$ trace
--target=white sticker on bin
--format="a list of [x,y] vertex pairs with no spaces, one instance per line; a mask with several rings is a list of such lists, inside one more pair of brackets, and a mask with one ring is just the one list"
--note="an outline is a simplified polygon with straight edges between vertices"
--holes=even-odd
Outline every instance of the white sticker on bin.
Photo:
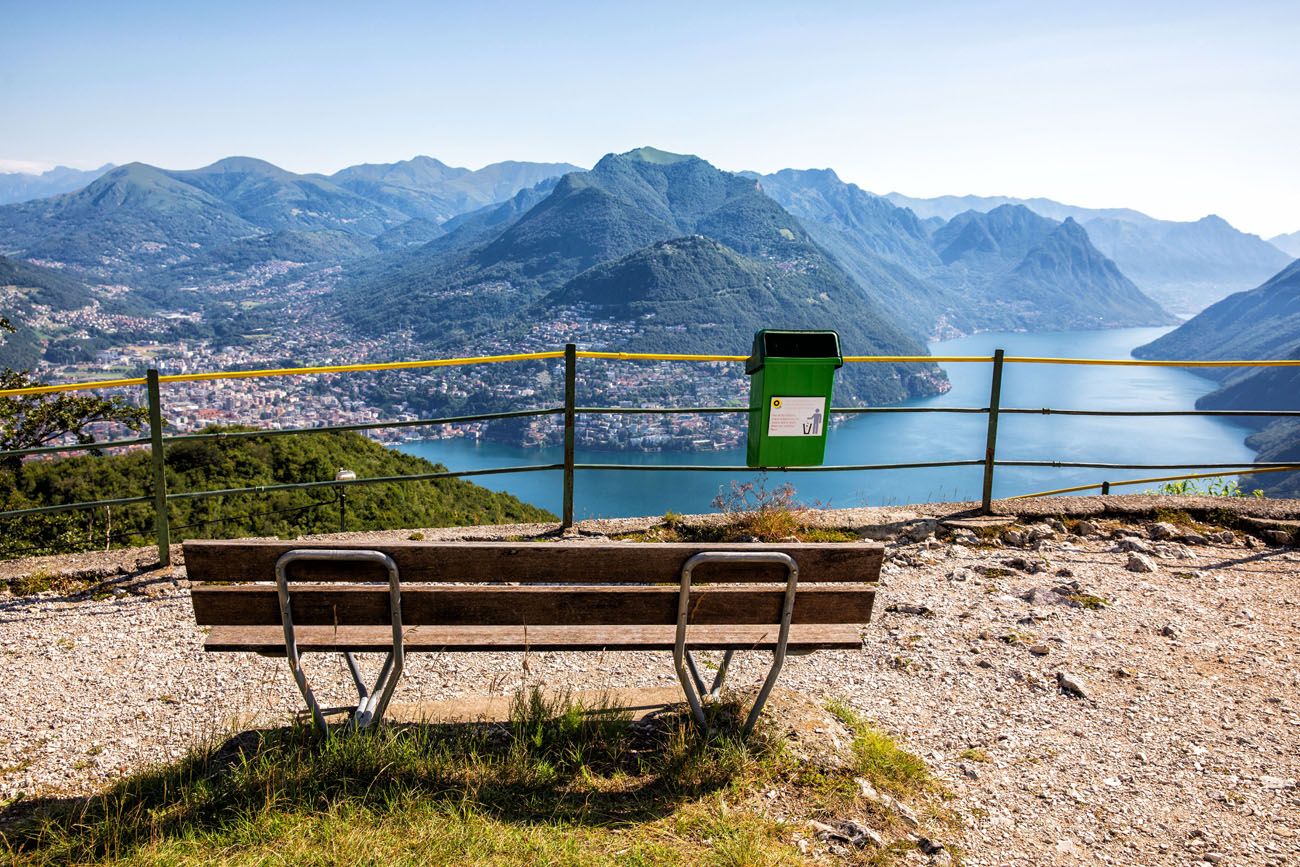
[[823,397],[771,397],[769,422],[767,436],[800,437],[822,436],[824,430],[827,400]]

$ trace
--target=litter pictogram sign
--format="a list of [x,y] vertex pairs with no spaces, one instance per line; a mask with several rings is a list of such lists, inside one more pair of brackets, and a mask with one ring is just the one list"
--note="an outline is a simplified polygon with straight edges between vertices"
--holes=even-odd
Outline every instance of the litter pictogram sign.
[[818,437],[822,435],[826,412],[826,399],[822,397],[771,397],[767,435],[787,437]]

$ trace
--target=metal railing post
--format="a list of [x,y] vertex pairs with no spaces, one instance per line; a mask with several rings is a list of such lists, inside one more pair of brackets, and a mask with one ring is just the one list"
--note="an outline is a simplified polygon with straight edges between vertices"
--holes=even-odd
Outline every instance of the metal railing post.
[[574,486],[576,399],[576,344],[568,343],[565,347],[564,361],[565,367],[564,400],[564,455],[562,529],[572,528],[574,520]]
[[161,566],[170,566],[170,533],[165,472],[162,413],[158,370],[149,368],[146,375],[152,473],[153,495],[155,510],[155,525],[159,562]]
[[988,416],[987,434],[982,493],[981,511],[985,514],[991,514],[997,432],[1000,404],[1000,398],[1004,357],[1004,349],[996,349],[993,358],[992,376]]

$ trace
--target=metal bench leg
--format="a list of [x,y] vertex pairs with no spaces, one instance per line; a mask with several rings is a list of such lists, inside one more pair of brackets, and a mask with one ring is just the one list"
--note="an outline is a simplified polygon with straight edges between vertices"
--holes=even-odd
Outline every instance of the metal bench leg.
[[723,658],[719,665],[711,685],[706,689],[706,683],[700,672],[693,654],[687,650],[685,657],[689,672],[700,695],[706,695],[710,699],[716,699],[720,694],[725,681],[728,668],[735,653],[735,649],[729,649],[724,652]]
[[678,615],[674,653],[674,665],[678,678],[697,723],[708,731],[708,726],[703,707],[703,698],[716,699],[722,688],[735,649],[727,649],[712,686],[707,693],[694,660],[686,648],[692,571],[699,564],[713,562],[740,563],[779,563],[787,568],[788,578],[780,622],[777,645],[773,652],[773,663],[744,725],[743,734],[747,737],[751,732],[778,678],[785,659],[798,580],[798,565],[789,555],[779,552],[757,552],[703,552],[690,558],[682,567]]
[[304,560],[334,562],[372,562],[383,566],[389,575],[390,593],[390,610],[393,632],[393,644],[372,690],[367,688],[352,653],[344,652],[344,657],[358,692],[359,700],[351,721],[356,727],[363,728],[382,718],[402,673],[404,665],[404,644],[401,615],[401,593],[399,572],[393,560],[382,552],[358,550],[297,549],[285,553],[276,562],[276,579],[286,647],[286,654],[293,676],[318,728],[328,734],[329,729],[303,669],[292,620],[291,597],[288,585],[287,568],[292,562]]

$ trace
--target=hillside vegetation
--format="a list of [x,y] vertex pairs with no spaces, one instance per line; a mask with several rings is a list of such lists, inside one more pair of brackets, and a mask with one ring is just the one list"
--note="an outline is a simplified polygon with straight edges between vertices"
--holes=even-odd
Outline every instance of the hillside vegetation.
[[[174,443],[166,449],[166,472],[169,493],[328,480],[341,468],[351,469],[361,479],[440,472],[447,468],[387,448],[354,432],[207,440]],[[347,530],[409,528],[550,521],[556,517],[508,494],[493,492],[461,479],[350,486],[347,490]],[[291,536],[339,531],[338,489],[323,488],[172,501],[169,507],[173,539],[254,536]],[[0,469],[0,510],[146,495],[151,492],[150,456],[145,450],[110,456],[86,456],[47,461],[28,461],[17,471]],[[0,555],[8,556],[150,543],[153,539],[153,506],[142,504],[10,520],[1,530]],[[242,428],[209,428],[206,432],[236,431]]]
[[92,300],[90,289],[78,279],[51,268],[42,267],[0,255],[0,312],[17,331],[13,333],[0,331],[0,369],[26,369],[35,366],[41,356],[41,348],[38,336],[24,326],[27,318],[37,306],[56,311],[71,310],[87,305]]
[[[1225,298],[1173,331],[1133,352],[1137,358],[1216,360],[1300,359],[1300,261],[1295,261],[1259,287]],[[1300,367],[1227,367],[1200,369],[1197,373],[1218,381],[1221,387],[1196,401],[1199,409],[1300,411]],[[1246,440],[1261,461],[1282,462],[1300,459],[1300,425],[1293,419],[1281,419],[1271,422],[1248,421],[1264,428]],[[1300,474],[1280,473],[1243,478],[1243,487],[1256,487],[1274,496],[1294,496],[1300,493]]]

